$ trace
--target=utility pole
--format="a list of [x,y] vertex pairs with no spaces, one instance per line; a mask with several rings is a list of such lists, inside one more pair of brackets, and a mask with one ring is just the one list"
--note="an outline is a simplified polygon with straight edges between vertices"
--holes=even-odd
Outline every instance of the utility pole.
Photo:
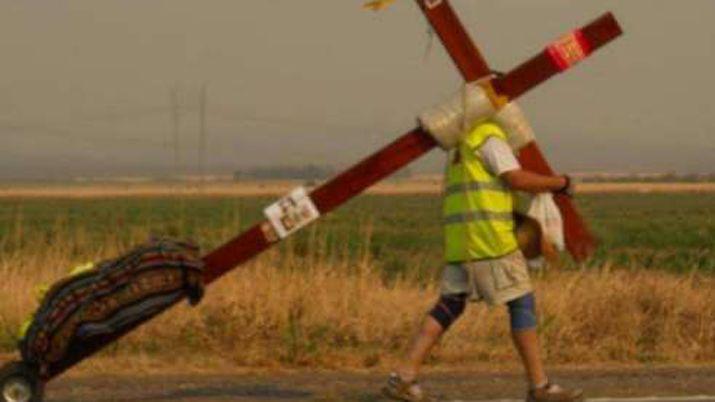
[[207,96],[207,85],[205,82],[200,89],[199,98],[199,136],[198,159],[198,163],[200,182],[203,183],[205,179],[206,159],[205,161],[207,142],[207,129],[206,118]]
[[170,107],[173,143],[173,152],[174,174],[175,178],[180,178],[180,146],[179,142],[180,120],[180,110],[179,89],[178,84],[171,87],[169,95]]

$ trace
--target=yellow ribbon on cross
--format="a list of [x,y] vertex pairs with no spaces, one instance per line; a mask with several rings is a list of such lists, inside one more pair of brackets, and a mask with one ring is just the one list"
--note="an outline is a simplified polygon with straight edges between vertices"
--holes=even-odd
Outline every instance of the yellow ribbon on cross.
[[366,3],[363,6],[364,9],[375,11],[379,11],[383,10],[387,8],[393,3],[397,0],[374,0]]

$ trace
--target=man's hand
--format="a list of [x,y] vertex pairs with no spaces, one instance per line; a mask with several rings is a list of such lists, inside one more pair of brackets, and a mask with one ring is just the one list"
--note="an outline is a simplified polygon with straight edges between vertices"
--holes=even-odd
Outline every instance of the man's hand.
[[555,194],[559,195],[559,194],[568,196],[569,197],[573,197],[575,193],[574,182],[570,176],[569,175],[565,175],[561,177],[563,177],[565,181],[565,183],[562,188],[559,189],[554,192]]
[[571,195],[573,191],[572,182],[568,176],[548,176],[538,174],[521,169],[507,172],[500,176],[509,186],[513,190],[523,191],[536,194],[550,192],[562,194]]

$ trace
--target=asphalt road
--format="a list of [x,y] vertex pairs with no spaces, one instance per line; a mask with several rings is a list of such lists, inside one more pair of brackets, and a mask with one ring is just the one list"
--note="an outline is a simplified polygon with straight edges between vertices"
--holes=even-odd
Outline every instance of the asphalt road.
[[[236,401],[280,402],[335,401],[357,402],[382,401],[379,392],[386,374],[325,373],[300,372],[291,374],[237,375],[74,376],[58,379],[48,385],[46,402],[163,402],[167,401],[188,402],[213,402]],[[715,402],[715,390],[715,368],[680,368],[647,370],[580,370],[558,371],[552,374],[562,385],[582,387],[593,402]],[[524,391],[521,375],[478,372],[441,372],[426,375],[424,381],[426,387],[443,397],[445,401],[498,401],[510,402],[523,401]]]

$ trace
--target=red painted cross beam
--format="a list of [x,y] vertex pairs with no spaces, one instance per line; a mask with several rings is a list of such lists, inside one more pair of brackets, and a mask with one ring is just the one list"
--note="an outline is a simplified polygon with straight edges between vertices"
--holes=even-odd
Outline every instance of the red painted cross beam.
[[[556,74],[566,70],[588,57],[591,53],[622,34],[620,27],[612,14],[608,13],[582,29],[577,29],[551,44],[541,53],[513,71],[506,77],[493,79],[492,86],[499,95],[505,96],[508,100],[515,99],[530,89]],[[415,0],[436,32],[467,83],[492,76],[492,71],[467,33],[453,9],[447,0]],[[564,195],[556,195],[555,200],[563,217],[566,246],[571,255],[578,261],[586,260],[596,249],[596,241],[570,198]],[[519,160],[525,169],[541,174],[550,175],[555,174],[536,143],[532,142],[519,151]]]
[[[438,145],[431,135],[421,128],[416,128],[369,157],[313,191],[310,196],[320,214],[326,214],[371,186],[400,169],[434,148]],[[470,40],[458,24],[458,20],[445,0],[429,2],[436,4],[431,9],[419,0],[428,17],[445,43],[451,43],[450,53],[457,62],[466,79],[472,81],[489,75],[490,71]],[[205,280],[210,283],[235,267],[263,251],[279,239],[272,233],[271,224],[267,221],[255,226],[203,258],[209,267]],[[560,72],[564,68],[555,59],[550,50],[546,50],[512,71],[492,81],[492,85],[497,95],[513,100]],[[586,257],[592,248],[593,240],[569,199],[565,197],[558,197],[557,202],[561,209],[566,222],[567,245],[577,260]],[[619,36],[622,32],[617,22],[610,13],[579,30],[584,46],[589,50],[582,53],[586,56]],[[547,174],[552,172],[535,143],[522,150],[520,158],[525,168]],[[576,61],[572,58],[568,58],[570,64]]]

